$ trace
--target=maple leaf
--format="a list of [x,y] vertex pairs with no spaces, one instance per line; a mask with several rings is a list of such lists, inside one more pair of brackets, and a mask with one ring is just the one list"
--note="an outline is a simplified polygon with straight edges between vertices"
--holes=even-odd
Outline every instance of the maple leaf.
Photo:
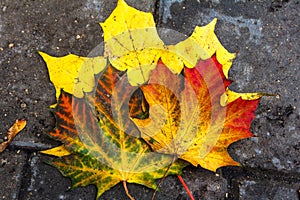
[[[149,84],[140,86],[150,107],[148,119],[144,119],[132,118],[140,130],[143,138],[151,147],[155,151],[162,153],[174,155],[174,157],[183,159],[196,166],[198,165],[215,172],[217,168],[229,165],[240,165],[228,155],[227,149],[230,144],[238,140],[253,136],[249,129],[258,103],[257,99],[261,97],[258,93],[240,94],[230,91],[227,86],[232,82],[227,80],[223,71],[222,66],[217,60],[215,55],[211,58],[204,61],[200,61],[196,67],[191,69],[185,68],[183,73],[185,77],[174,75],[161,61],[157,66],[149,80]],[[221,98],[225,93],[228,97],[226,102],[221,103]],[[242,98],[247,99],[252,100],[243,100]],[[232,97],[233,94],[237,96]]]
[[148,81],[152,71],[160,58],[168,68],[175,74],[179,74],[185,66],[192,69],[200,59],[203,60],[210,58],[215,53],[217,58],[223,66],[226,76],[236,54],[231,54],[222,46],[214,32],[214,28],[217,20],[215,19],[207,25],[202,27],[197,26],[191,36],[185,40],[175,45],[165,45],[158,35],[153,17],[151,13],[142,12],[126,4],[124,0],[119,0],[117,6],[105,22],[100,24],[104,32],[105,51],[105,55],[116,69],[123,71],[127,70],[128,78],[131,85],[140,85]]
[[[156,189],[155,179],[164,177],[168,167],[173,161],[172,156],[152,152],[148,145],[138,138],[139,132],[129,117],[128,106],[131,93],[135,91],[136,87],[131,86],[125,78],[120,79],[120,72],[108,65],[99,79],[97,88],[94,96],[86,94],[85,98],[77,98],[68,93],[62,91],[56,108],[55,114],[57,122],[55,131],[50,132],[50,136],[64,143],[64,148],[59,147],[51,150],[47,150],[43,152],[57,156],[64,156],[50,163],[60,169],[64,175],[72,179],[74,187],[83,186],[94,184],[98,187],[97,197],[110,188],[120,182],[124,182],[125,191],[127,191],[125,182],[141,184],[151,188]],[[181,169],[187,165],[183,162],[176,162],[171,167],[167,174],[181,174]],[[62,150],[62,154],[58,153]]]

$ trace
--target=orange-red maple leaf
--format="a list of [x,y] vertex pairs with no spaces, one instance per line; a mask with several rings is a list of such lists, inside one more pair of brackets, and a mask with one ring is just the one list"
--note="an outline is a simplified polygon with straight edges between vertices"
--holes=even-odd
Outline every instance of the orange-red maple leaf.
[[258,104],[258,100],[244,100],[239,98],[225,106],[220,105],[221,97],[225,92],[231,81],[226,78],[222,70],[222,66],[217,60],[215,56],[204,61],[200,61],[195,68],[184,68],[183,76],[174,75],[161,61],[157,66],[150,77],[149,84],[141,86],[143,92],[150,107],[150,117],[146,119],[140,119],[134,118],[133,120],[142,132],[142,136],[154,151],[173,155],[189,162],[196,166],[199,165],[207,169],[214,171],[220,167],[230,165],[239,165],[239,163],[233,160],[230,156],[227,151],[228,146],[234,142],[241,139],[251,137],[250,124],[254,117],[254,113]]

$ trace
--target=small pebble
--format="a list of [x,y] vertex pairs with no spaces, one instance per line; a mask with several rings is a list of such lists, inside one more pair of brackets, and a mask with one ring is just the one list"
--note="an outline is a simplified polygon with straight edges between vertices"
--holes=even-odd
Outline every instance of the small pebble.
[[21,105],[21,108],[26,108],[27,105],[25,103],[21,103],[20,107]]

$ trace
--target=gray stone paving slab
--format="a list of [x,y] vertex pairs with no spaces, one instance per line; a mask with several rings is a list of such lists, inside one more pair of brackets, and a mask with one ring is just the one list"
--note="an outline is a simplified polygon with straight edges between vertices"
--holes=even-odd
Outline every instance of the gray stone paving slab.
[[[249,92],[260,91],[278,94],[278,98],[274,97],[265,97],[261,102],[251,129],[257,137],[238,142],[230,147],[230,154],[243,164],[243,168],[228,167],[217,171],[219,176],[205,170],[190,167],[185,170],[184,178],[197,199],[223,199],[227,197],[231,199],[272,199],[297,198],[300,168],[299,141],[300,126],[299,79],[300,75],[299,64],[299,14],[300,8],[298,0],[283,1],[279,0],[268,1],[222,0],[203,1],[195,0],[171,0],[149,1],[128,0],[129,4],[141,10],[154,13],[159,28],[171,29],[187,35],[191,33],[196,25],[204,25],[214,18],[218,18],[216,32],[224,46],[232,52],[239,52],[230,73],[230,78],[236,82],[230,87],[238,91]],[[83,1],[27,0],[17,1],[1,0],[0,8],[0,138],[16,119],[25,117],[29,124],[0,157],[1,162],[0,175],[1,180],[8,180],[4,187],[0,186],[0,199],[46,199],[94,199],[96,190],[94,186],[67,191],[72,182],[63,176],[54,168],[43,163],[49,157],[36,154],[39,150],[60,144],[42,134],[55,126],[54,118],[47,106],[55,102],[54,89],[49,80],[45,64],[36,51],[44,51],[52,55],[61,56],[70,53],[86,56],[97,45],[103,41],[102,32],[98,23],[105,20],[114,8],[117,1],[101,1],[89,0]],[[167,177],[162,186],[162,191],[157,194],[157,199],[188,199],[187,195],[176,177]],[[127,199],[123,187],[119,184],[103,195],[100,199]],[[149,199],[153,191],[130,183],[129,190],[138,199]],[[179,33],[178,37],[165,37],[168,41],[183,37]],[[247,168],[251,168],[256,173],[249,173]],[[291,182],[283,177],[291,177]],[[164,29],[160,34],[166,36]],[[28,153],[33,153],[28,160]],[[265,177],[261,181],[259,177]]]
[[26,163],[27,155],[25,152],[18,150],[6,150],[5,152],[0,155],[0,178],[1,182],[0,187],[0,199],[7,200],[17,200],[19,197],[19,192],[21,187],[21,183],[23,179],[23,170],[24,166]]
[[265,179],[262,176],[261,179],[256,180],[252,180],[248,178],[244,178],[237,181],[240,186],[239,193],[239,198],[242,199],[252,200],[257,199],[271,199],[282,200],[287,199],[292,200],[296,200],[299,198],[298,193],[297,191],[300,186],[300,183],[290,183],[286,184],[282,181],[271,180]]
[[269,184],[269,182],[259,182],[246,180],[240,182],[241,185],[240,190],[240,194],[239,198],[241,199],[248,200],[256,200],[258,199],[263,200],[267,200],[271,199],[276,200],[285,200],[287,199],[292,200],[296,200],[298,199],[298,195],[296,189],[296,188],[285,187],[275,183]]
[[286,196],[286,199],[298,199],[300,184],[300,179],[299,174],[295,173],[289,173],[272,170],[253,168],[230,167],[226,167],[221,170],[222,176],[228,180],[230,193],[227,194],[230,199],[280,199]]
[[49,160],[49,157],[45,159],[44,156],[38,155],[32,155],[29,160],[30,169],[27,180],[25,179],[23,184],[23,190],[21,191],[21,195],[20,199],[29,200],[38,200],[42,199],[49,200],[56,200],[54,199],[60,200],[71,199],[82,200],[95,199],[96,195],[96,187],[92,186],[85,187],[81,187],[73,190],[70,190],[71,183],[70,179],[67,179],[61,176],[60,172],[53,167],[45,163],[45,161]]

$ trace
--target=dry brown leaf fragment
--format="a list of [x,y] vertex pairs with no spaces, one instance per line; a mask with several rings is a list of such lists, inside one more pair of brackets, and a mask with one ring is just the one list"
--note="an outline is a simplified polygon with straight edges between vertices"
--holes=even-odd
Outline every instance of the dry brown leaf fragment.
[[2,153],[12,141],[21,130],[23,130],[26,125],[26,120],[24,119],[17,119],[15,123],[11,126],[7,133],[5,137],[5,141],[0,144],[0,153]]

